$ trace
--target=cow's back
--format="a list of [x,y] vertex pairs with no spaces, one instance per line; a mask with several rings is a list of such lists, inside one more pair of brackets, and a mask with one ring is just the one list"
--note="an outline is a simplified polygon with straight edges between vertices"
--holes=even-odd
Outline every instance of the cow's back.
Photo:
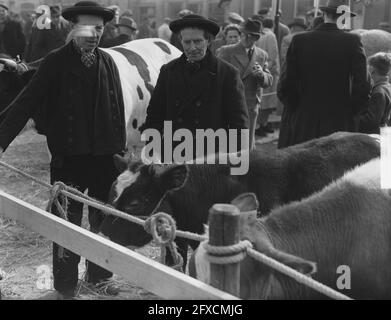
[[176,48],[164,40],[152,38],[150,39],[142,39],[129,42],[119,46],[107,49],[101,49],[109,53],[114,60],[118,68],[121,80],[123,94],[124,98],[127,138],[128,147],[133,147],[141,144],[141,136],[139,129],[145,121],[147,108],[153,91],[156,85],[160,70],[163,65],[180,56],[181,52]]
[[380,143],[374,138],[365,134],[353,133],[336,133],[329,136],[279,150],[274,154],[266,156],[259,152],[255,154],[250,162],[250,172],[255,177],[250,177],[249,185],[253,187],[251,191],[256,193],[260,202],[261,213],[266,214],[275,206],[302,199],[320,190],[334,180],[338,179],[347,171],[380,155]]

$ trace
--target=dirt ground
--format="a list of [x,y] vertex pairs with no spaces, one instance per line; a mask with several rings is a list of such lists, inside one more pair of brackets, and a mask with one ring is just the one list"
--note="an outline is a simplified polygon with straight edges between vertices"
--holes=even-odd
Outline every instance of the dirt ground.
[[[0,217],[0,275],[4,278],[0,282],[0,288],[3,299],[43,299],[52,290],[40,289],[40,276],[43,270],[51,270],[52,261],[51,242],[14,221]],[[33,130],[27,130],[16,138],[4,154],[2,161],[18,168],[31,175],[49,183],[49,157],[47,151],[45,137],[37,135]],[[5,192],[45,210],[49,195],[48,190],[40,185],[6,169],[0,166],[0,189]],[[102,299],[130,299],[134,300],[141,299],[159,299],[155,295],[133,285],[118,276],[114,276],[113,281],[121,287],[121,292],[118,296],[112,297],[99,294],[91,290],[81,282],[78,298],[83,300]],[[147,246],[136,251],[155,260],[159,259],[159,249],[151,246]],[[276,134],[259,142],[267,149],[275,149],[275,142]],[[83,279],[85,269],[83,260],[79,267],[79,279]],[[83,221],[83,226],[87,228],[87,222]]]

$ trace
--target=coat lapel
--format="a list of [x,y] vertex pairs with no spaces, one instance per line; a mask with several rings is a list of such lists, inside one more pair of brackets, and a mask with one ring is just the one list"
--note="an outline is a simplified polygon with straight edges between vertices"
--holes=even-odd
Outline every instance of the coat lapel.
[[242,79],[245,79],[252,71],[255,64],[257,53],[257,51],[255,47],[254,48],[254,49],[252,57],[245,70],[243,74]]

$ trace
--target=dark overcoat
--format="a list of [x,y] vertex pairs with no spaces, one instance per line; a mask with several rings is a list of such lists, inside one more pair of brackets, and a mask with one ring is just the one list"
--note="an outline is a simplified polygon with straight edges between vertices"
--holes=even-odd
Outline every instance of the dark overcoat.
[[[74,54],[73,42],[49,53],[41,63],[39,68],[29,83],[12,103],[8,106],[9,110],[6,118],[0,126],[0,146],[5,150],[23,127],[29,118],[35,115],[41,132],[45,133],[49,149],[53,155],[74,155],[75,150],[82,150],[81,139],[86,130],[79,132],[76,122],[80,110],[86,107],[83,100],[85,87],[84,79],[79,56]],[[106,53],[97,48],[98,56],[98,63],[96,83],[96,93],[93,109],[92,123],[85,123],[91,127],[94,155],[108,155],[122,152],[125,148],[126,138],[124,111],[124,105],[120,80],[118,70],[112,58]]]
[[1,43],[0,48],[2,47],[5,53],[9,55],[13,58],[16,58],[18,54],[22,59],[26,44],[25,36],[23,32],[21,23],[17,21],[12,20],[8,18],[5,23],[3,31],[0,34],[0,39]]
[[154,128],[162,132],[164,121],[172,121],[173,130],[186,128],[193,132],[197,129],[248,129],[248,113],[244,93],[244,86],[238,70],[228,63],[216,57],[208,50],[202,69],[190,76],[190,81],[186,74],[187,62],[184,54],[180,57],[163,66],[160,73],[156,86],[148,107],[145,128]]
[[339,131],[355,131],[353,118],[360,112],[368,107],[371,83],[367,70],[366,57],[360,36],[338,29],[337,24],[325,23],[312,31],[295,35],[288,50],[287,57],[278,87],[278,96],[285,106],[282,117],[279,144],[280,148],[285,147],[330,134]]

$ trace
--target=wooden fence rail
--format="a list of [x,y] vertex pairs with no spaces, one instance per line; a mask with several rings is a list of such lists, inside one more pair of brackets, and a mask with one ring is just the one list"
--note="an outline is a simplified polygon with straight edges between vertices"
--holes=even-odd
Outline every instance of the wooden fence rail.
[[238,298],[210,286],[128,249],[112,242],[89,231],[72,224],[45,211],[12,196],[0,191],[0,215],[16,220],[32,230],[89,260],[125,278],[135,285],[143,288],[165,299],[189,300],[194,299],[225,299],[234,300]]

